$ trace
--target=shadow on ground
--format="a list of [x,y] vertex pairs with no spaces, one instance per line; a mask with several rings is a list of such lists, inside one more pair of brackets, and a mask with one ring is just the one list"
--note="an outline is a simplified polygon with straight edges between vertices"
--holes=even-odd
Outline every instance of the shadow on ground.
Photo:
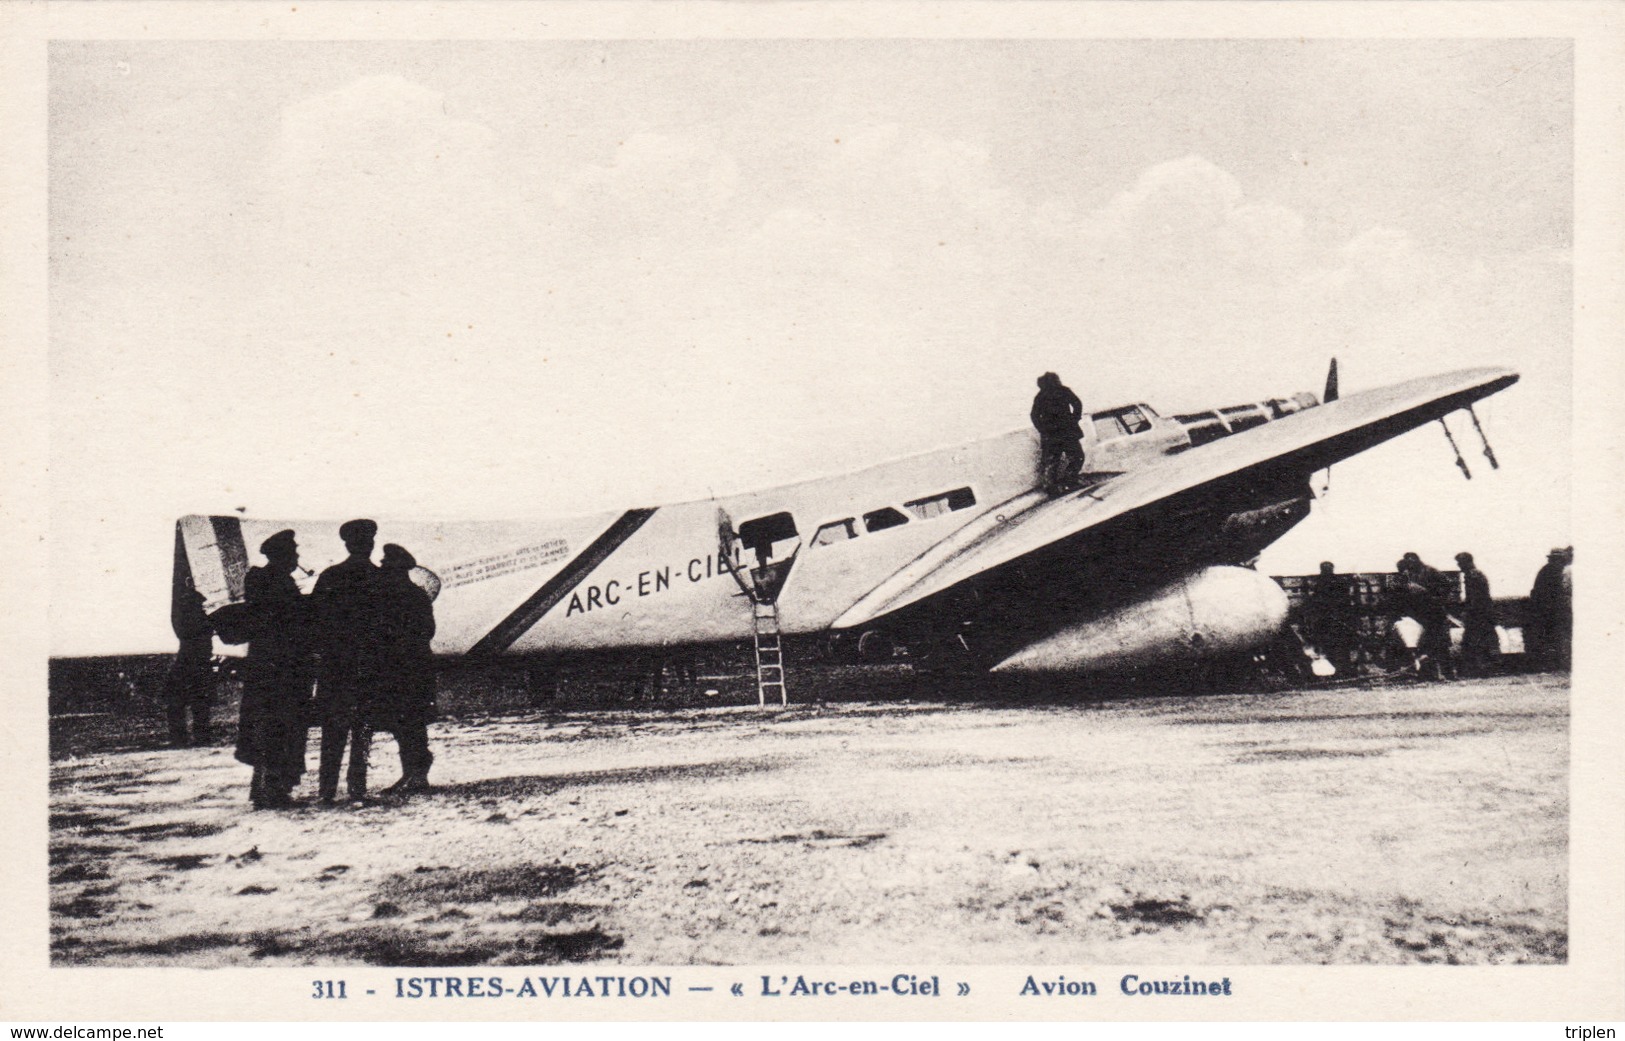
[[545,796],[571,787],[592,787],[622,784],[639,784],[667,780],[713,780],[778,769],[779,762],[770,756],[764,758],[720,760],[702,763],[631,768],[552,775],[517,775],[436,786],[431,795],[446,797],[479,799]]

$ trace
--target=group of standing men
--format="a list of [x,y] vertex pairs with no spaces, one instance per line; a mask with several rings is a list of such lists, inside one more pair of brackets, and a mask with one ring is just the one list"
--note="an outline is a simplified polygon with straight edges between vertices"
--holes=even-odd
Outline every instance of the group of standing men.
[[[431,762],[426,727],[434,712],[435,682],[430,644],[435,628],[431,596],[410,579],[415,558],[399,545],[386,544],[380,566],[371,561],[378,526],[372,520],[352,520],[339,527],[348,557],[323,571],[309,597],[302,594],[292,574],[300,564],[293,530],[282,530],[259,546],[268,563],[249,570],[244,584],[250,631],[245,666],[236,758],[254,768],[249,797],[257,809],[293,806],[292,792],[305,770],[306,732],[312,723],[322,727],[318,795],[324,806],[335,803],[347,746],[346,791],[353,805],[365,802],[371,738],[376,730],[393,731],[400,751],[402,778],[385,792],[404,793],[427,790]],[[311,668],[314,658],[316,683],[314,699],[311,695]]]
[[[1461,661],[1462,671],[1476,676],[1489,672],[1499,647],[1489,582],[1468,551],[1455,556],[1461,573],[1460,587],[1451,577],[1423,562],[1417,553],[1407,551],[1396,564],[1398,588],[1391,593],[1386,607],[1395,620],[1407,617],[1421,629],[1411,650],[1415,670],[1442,680],[1456,674],[1451,655],[1451,617],[1456,616],[1463,628]],[[1347,578],[1337,575],[1332,562],[1322,562],[1319,573],[1309,581],[1305,606],[1306,637],[1342,673],[1358,662],[1360,650],[1360,605]]]
[[[1397,586],[1387,600],[1388,613],[1395,619],[1410,618],[1421,630],[1410,649],[1417,673],[1441,679],[1456,675],[1458,664],[1452,657],[1451,632],[1453,620],[1463,629],[1458,667],[1464,675],[1485,675],[1493,670],[1501,648],[1489,580],[1468,551],[1456,554],[1460,582],[1424,563],[1416,552],[1406,552],[1396,564]],[[1305,638],[1331,661],[1339,673],[1358,661],[1361,641],[1361,607],[1347,576],[1336,575],[1332,562],[1322,562],[1319,573],[1308,581],[1304,608]],[[1572,619],[1567,582],[1573,550],[1553,550],[1531,593],[1524,627],[1525,647],[1532,660],[1547,668],[1567,668]]]
[[1394,608],[1423,627],[1415,650],[1417,672],[1439,679],[1454,678],[1456,671],[1451,655],[1451,614],[1458,611],[1463,628],[1462,669],[1476,675],[1487,671],[1500,646],[1493,622],[1493,605],[1487,577],[1477,569],[1471,553],[1463,552],[1456,557],[1463,579],[1459,593],[1456,585],[1446,574],[1424,563],[1415,552],[1406,552],[1395,566],[1401,585]]

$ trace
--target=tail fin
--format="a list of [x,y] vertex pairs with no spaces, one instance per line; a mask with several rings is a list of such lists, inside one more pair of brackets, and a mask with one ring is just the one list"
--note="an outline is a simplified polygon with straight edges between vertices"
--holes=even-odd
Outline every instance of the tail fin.
[[1339,392],[1338,385],[1338,370],[1337,361],[1334,356],[1331,360],[1326,382],[1325,389],[1322,399],[1322,404],[1337,401]]
[[225,604],[242,601],[244,578],[249,565],[240,519],[230,516],[207,516],[189,515],[177,521],[174,585],[177,597],[189,578],[191,586],[204,596],[207,610],[212,611]]

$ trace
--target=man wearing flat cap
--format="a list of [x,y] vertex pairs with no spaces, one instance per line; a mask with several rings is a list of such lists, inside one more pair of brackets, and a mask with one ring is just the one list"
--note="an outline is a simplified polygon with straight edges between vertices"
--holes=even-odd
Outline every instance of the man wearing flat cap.
[[251,635],[245,659],[236,759],[253,767],[249,799],[257,809],[292,806],[291,793],[305,770],[306,728],[305,712],[311,686],[307,665],[309,649],[309,621],[306,602],[291,574],[298,563],[298,550],[293,531],[284,529],[266,539],[259,547],[268,564],[251,569],[244,578],[245,601],[250,613]]
[[348,797],[356,804],[365,800],[371,729],[368,719],[376,693],[380,636],[378,612],[378,570],[371,560],[378,524],[368,519],[346,521],[338,531],[348,553],[346,559],[322,571],[313,592],[322,661],[316,702],[322,728],[318,792],[324,805],[331,805],[336,798],[339,775],[347,743],[350,751],[346,781]]

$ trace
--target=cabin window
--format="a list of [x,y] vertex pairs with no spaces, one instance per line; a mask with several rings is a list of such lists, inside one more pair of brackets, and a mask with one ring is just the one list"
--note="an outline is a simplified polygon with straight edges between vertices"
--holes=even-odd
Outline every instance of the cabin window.
[[1103,441],[1127,435],[1137,434],[1151,429],[1151,423],[1139,406],[1128,406],[1092,416],[1096,440]]
[[1138,407],[1127,409],[1120,413],[1121,419],[1129,434],[1136,434],[1150,429],[1151,423]]
[[1223,425],[1215,421],[1205,424],[1191,425],[1187,431],[1191,446],[1197,447],[1225,437],[1229,432]]
[[865,530],[871,533],[902,525],[908,523],[908,518],[895,508],[890,506],[863,514]]
[[1220,410],[1226,419],[1233,432],[1238,432],[1267,422],[1269,417],[1265,413],[1264,409],[1256,405],[1226,407]]
[[976,502],[974,494],[970,488],[966,487],[904,503],[905,508],[918,519],[924,520],[931,519],[949,512],[966,509],[974,506]]
[[737,536],[742,544],[763,558],[771,558],[773,543],[796,538],[798,530],[791,514],[786,511],[746,521],[738,525]]
[[1226,436],[1230,432],[1215,412],[1180,415],[1173,417],[1186,426],[1191,447],[1197,447]]
[[1116,415],[1094,417],[1093,422],[1096,441],[1103,441],[1127,435],[1127,430]]
[[829,545],[855,538],[858,534],[855,518],[847,518],[842,520],[826,523],[819,527],[811,543],[814,547]]

